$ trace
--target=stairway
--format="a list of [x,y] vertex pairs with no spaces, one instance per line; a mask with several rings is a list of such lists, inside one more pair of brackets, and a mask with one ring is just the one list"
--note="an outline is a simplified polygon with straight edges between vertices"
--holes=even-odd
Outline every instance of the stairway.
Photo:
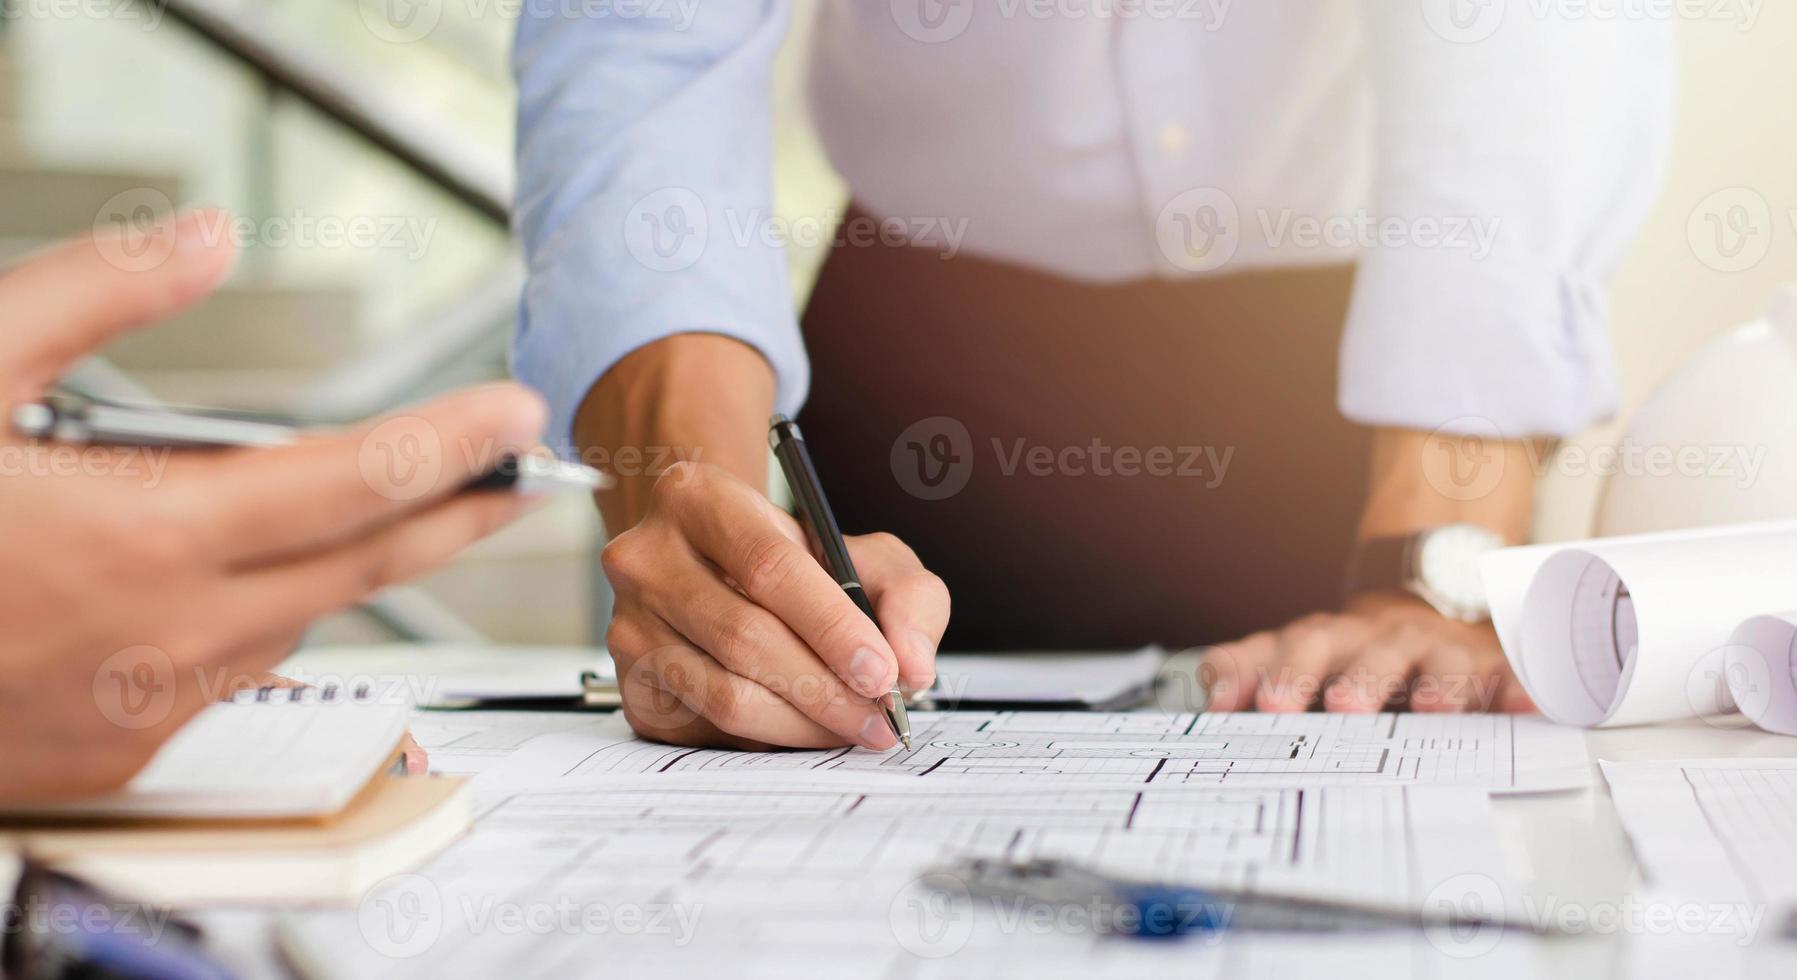
[[[376,351],[379,338],[366,313],[369,282],[292,283],[247,263],[205,303],[154,329],[124,337],[105,351],[106,358],[133,380],[168,402],[281,412],[305,386],[341,366]],[[579,644],[592,641],[590,585],[598,520],[589,501],[572,499],[555,502],[479,546],[423,583],[423,589],[488,636],[505,643]],[[0,268],[55,240],[87,232],[117,195],[182,202],[184,175],[135,166],[127,146],[103,160],[47,159],[34,151],[25,135],[30,107],[29,62],[11,50],[31,39],[0,34]],[[354,641],[388,639],[356,616],[339,616],[319,626],[315,639]]]

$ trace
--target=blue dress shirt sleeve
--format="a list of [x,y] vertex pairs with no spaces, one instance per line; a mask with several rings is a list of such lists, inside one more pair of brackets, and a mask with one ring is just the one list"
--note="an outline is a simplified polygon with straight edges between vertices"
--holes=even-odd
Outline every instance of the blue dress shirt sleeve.
[[571,452],[572,417],[593,385],[612,365],[637,348],[676,333],[707,332],[738,338],[763,353],[778,377],[778,410],[796,412],[808,384],[808,368],[795,317],[784,253],[777,243],[755,232],[771,215],[771,75],[790,17],[790,0],[730,0],[726,2],[591,6],[575,13],[554,5],[523,4],[512,55],[519,92],[517,225],[530,269],[513,350],[514,372],[544,395],[552,411],[548,440],[557,451]]

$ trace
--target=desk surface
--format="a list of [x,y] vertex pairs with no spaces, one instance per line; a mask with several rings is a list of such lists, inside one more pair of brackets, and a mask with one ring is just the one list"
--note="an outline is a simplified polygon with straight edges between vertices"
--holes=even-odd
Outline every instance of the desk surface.
[[[1797,738],[1769,734],[1751,726],[1739,715],[1645,727],[1587,732],[1587,745],[1593,765],[1591,787],[1582,792],[1497,798],[1494,803],[1495,816],[1509,871],[1533,900],[1589,906],[1620,902],[1640,894],[1642,883],[1638,865],[1596,764],[1600,761],[1649,761],[1712,758],[1797,758]],[[1620,943],[1596,937],[1587,940],[1550,944],[1545,964],[1554,977],[1619,976]]]

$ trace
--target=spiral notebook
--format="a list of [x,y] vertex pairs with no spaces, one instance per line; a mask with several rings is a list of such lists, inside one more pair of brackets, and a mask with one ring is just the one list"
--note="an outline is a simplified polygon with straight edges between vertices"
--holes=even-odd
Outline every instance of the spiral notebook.
[[394,758],[400,747],[410,713],[409,705],[374,703],[327,689],[286,690],[278,689],[207,707],[171,738],[126,786],[115,792],[84,798],[0,807],[0,818],[30,818],[270,820],[325,817],[343,810]]
[[465,831],[472,811],[465,779],[390,775],[410,716],[408,705],[377,703],[328,689],[265,690],[207,708],[181,729],[123,789],[105,795],[0,810],[0,851],[26,851],[40,861],[129,897],[169,905],[352,903],[377,880],[415,867]]

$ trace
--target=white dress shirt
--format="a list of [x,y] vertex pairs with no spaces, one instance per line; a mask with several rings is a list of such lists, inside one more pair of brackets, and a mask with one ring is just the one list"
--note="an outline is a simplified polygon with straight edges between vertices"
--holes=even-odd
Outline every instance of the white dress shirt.
[[[1659,188],[1672,120],[1672,30],[1667,20],[1589,17],[1585,5],[1495,0],[825,0],[818,25],[812,79],[817,122],[830,155],[863,206],[921,242],[1091,282],[1223,274],[1258,268],[1353,262],[1359,267],[1341,358],[1340,408],[1362,423],[1513,437],[1572,433],[1614,411],[1618,391],[1607,336],[1607,287]],[[593,381],[631,349],[680,331],[735,335],[763,351],[779,377],[778,409],[795,411],[809,380],[778,235],[761,233],[770,216],[770,76],[789,18],[789,0],[644,0],[635,16],[590,17],[524,7],[514,56],[520,91],[518,219],[532,269],[514,357],[519,375],[549,396],[559,441]]]

